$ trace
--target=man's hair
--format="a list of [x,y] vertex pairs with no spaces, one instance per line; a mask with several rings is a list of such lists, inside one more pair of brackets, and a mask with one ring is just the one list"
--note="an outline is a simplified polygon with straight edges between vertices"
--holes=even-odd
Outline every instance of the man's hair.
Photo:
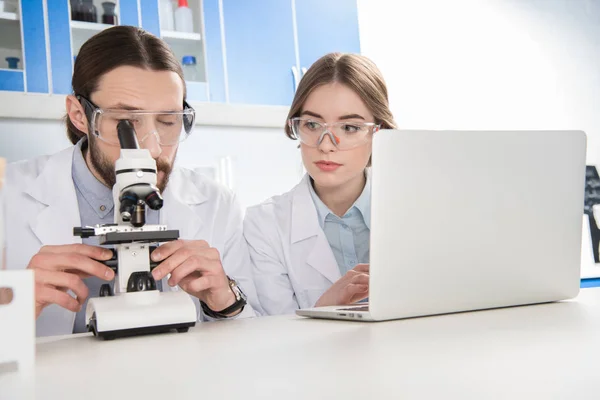
[[[72,83],[73,93],[89,99],[92,93],[97,90],[98,83],[103,75],[121,66],[131,66],[156,71],[171,71],[177,73],[185,84],[181,66],[174,54],[166,43],[159,38],[140,28],[129,26],[117,26],[105,30],[95,35],[83,44],[75,61]],[[75,127],[67,115],[66,119],[68,139],[75,145],[85,134]]]

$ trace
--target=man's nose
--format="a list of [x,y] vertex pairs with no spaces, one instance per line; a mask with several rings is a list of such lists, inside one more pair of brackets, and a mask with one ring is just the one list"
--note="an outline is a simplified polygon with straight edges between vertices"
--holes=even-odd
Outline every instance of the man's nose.
[[141,147],[149,150],[151,155],[154,159],[158,159],[158,158],[162,153],[162,146],[161,148],[159,137],[157,132],[153,131],[147,135],[140,144]]

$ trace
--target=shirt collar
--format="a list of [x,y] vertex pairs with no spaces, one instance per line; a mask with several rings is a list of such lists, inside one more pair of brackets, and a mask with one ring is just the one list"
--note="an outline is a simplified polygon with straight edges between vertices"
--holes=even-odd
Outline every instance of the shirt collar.
[[82,147],[87,145],[87,138],[83,137],[76,145],[73,153],[72,176],[75,186],[85,200],[98,216],[98,217],[103,218],[113,210],[113,205],[112,189],[107,187],[96,178],[89,169],[83,157],[82,151]]
[[[361,194],[352,206],[342,218],[347,218],[349,213],[354,209],[357,209],[360,213],[368,229],[370,229],[371,215],[371,183],[370,174],[367,170],[366,175],[366,184]],[[309,177],[308,182],[310,194],[317,211],[318,219],[321,228],[324,229],[326,219],[329,215],[336,216],[323,202],[316,193],[313,186],[313,180]]]

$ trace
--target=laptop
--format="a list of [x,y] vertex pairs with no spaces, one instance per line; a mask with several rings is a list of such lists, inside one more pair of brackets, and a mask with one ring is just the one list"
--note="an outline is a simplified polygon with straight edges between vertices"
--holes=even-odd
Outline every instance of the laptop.
[[586,134],[580,131],[449,131],[383,130],[374,134],[372,162],[372,194],[369,297],[367,305],[325,307],[297,310],[298,316],[363,321],[380,321],[558,301],[577,297],[580,285],[580,267],[586,158]]

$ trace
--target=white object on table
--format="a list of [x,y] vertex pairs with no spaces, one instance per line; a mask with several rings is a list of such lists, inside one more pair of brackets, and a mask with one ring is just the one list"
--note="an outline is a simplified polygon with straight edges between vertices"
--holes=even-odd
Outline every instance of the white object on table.
[[34,275],[32,270],[0,270],[0,399],[33,399],[34,395],[35,369],[35,316],[34,293]]
[[80,399],[84,393],[86,399],[126,398],[161,399],[350,399],[597,399],[600,370],[597,366],[600,352],[600,289],[584,289],[574,301],[374,323],[304,319],[292,315],[228,321],[201,324],[187,333],[158,335],[102,342],[86,334],[65,337],[38,339],[36,367],[36,390],[47,398]]

